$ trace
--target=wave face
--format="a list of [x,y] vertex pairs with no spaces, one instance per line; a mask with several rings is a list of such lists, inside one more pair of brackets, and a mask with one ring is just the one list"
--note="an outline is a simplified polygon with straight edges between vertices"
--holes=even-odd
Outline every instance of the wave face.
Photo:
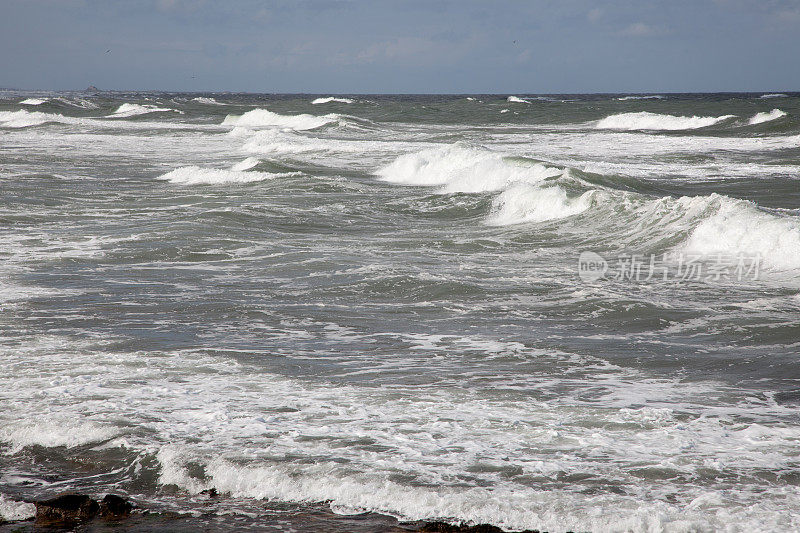
[[783,117],[787,115],[787,113],[781,110],[776,108],[769,112],[761,112],[756,114],[750,118],[749,123],[750,125],[754,125],[775,120]]
[[510,160],[501,154],[479,147],[461,144],[447,146],[404,155],[377,171],[377,175],[385,181],[407,185],[438,186],[445,193],[497,191],[515,183],[537,183],[549,178],[561,175],[562,170],[531,162]]
[[525,183],[512,185],[493,200],[492,211],[487,219],[487,224],[502,226],[518,224],[529,222],[541,222],[565,218],[582,213],[589,209],[596,200],[597,191],[588,191],[577,197],[570,198],[564,190],[558,186],[539,187]]
[[225,119],[222,124],[228,126],[233,126],[249,128],[284,128],[296,130],[310,130],[322,127],[326,125],[338,122],[339,116],[334,114],[330,114],[322,116],[317,116],[308,114],[288,115],[282,115],[263,109],[254,109],[239,116],[235,115],[228,115]]
[[654,131],[665,130],[675,131],[680,130],[689,130],[709,127],[736,116],[728,115],[713,117],[691,116],[693,117],[666,115],[648,112],[634,112],[611,115],[599,121],[596,126],[597,129],[638,130],[650,130]]
[[298,173],[245,172],[242,167],[251,168],[256,165],[248,166],[253,161],[246,161],[244,165],[238,165],[230,170],[205,168],[194,166],[181,167],[160,176],[156,179],[167,181],[174,184],[191,185],[246,184],[295,175]]
[[320,97],[322,98],[317,98],[312,101],[312,105],[317,105],[330,103],[334,102],[341,103],[351,104],[354,102],[352,99],[332,97]]

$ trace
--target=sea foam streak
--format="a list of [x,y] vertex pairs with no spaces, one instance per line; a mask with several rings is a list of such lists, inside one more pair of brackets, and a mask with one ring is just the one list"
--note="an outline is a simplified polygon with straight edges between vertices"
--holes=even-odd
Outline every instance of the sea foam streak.
[[502,154],[480,147],[459,143],[403,155],[376,172],[385,181],[408,185],[439,186],[444,193],[463,192],[477,192],[501,190],[515,183],[536,183],[545,179],[561,175],[563,170],[528,161],[511,160]]
[[664,99],[664,96],[660,95],[632,95],[630,96],[618,97],[617,100],[622,101],[634,100],[657,99]]
[[788,95],[783,93],[771,93],[769,94],[765,94],[759,97],[762,99],[780,98],[784,98],[788,97]]
[[329,103],[334,102],[350,104],[354,103],[352,99],[333,97],[324,97],[322,98],[317,98],[312,101],[312,105],[316,105]]
[[666,115],[648,112],[634,112],[611,115],[601,120],[596,125],[596,129],[641,130],[683,130],[704,128],[734,117],[734,115],[727,115],[716,117],[710,117],[694,116],[690,117]]
[[338,121],[340,117],[334,114],[330,114],[322,116],[317,116],[308,114],[290,115],[282,115],[263,109],[254,109],[239,116],[235,115],[227,115],[222,124],[228,126],[234,126],[250,128],[272,128],[277,127],[298,130],[306,130],[315,129]]
[[[296,172],[288,173],[246,172],[242,170],[234,170],[203,168],[196,166],[187,166],[178,168],[160,176],[156,179],[172,182],[173,184],[194,185],[237,184],[243,184],[257,182],[282,177],[290,176],[300,174]],[[249,164],[251,161],[245,161]]]
[[761,112],[757,114],[750,118],[749,123],[750,125],[754,125],[775,120],[787,115],[787,113],[781,110],[776,108],[769,112]]

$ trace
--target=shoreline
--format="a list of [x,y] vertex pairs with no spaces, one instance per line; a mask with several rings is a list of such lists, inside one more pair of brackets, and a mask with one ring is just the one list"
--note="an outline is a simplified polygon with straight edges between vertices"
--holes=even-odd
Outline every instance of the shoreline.
[[[457,524],[438,520],[405,522],[389,515],[373,512],[348,515],[334,513],[325,503],[311,504],[281,511],[274,509],[264,509],[264,514],[252,515],[234,511],[180,512],[142,508],[135,501],[109,494],[98,500],[82,493],[66,492],[45,500],[22,502],[36,505],[36,515],[25,519],[12,521],[0,519],[0,533],[22,533],[49,530],[65,530],[86,532],[135,531],[194,533],[199,530],[210,533],[236,531],[291,531],[295,533],[483,533],[512,533],[489,524]],[[218,503],[225,500],[213,491],[207,494],[210,502]],[[540,530],[526,530],[518,533],[548,533]]]

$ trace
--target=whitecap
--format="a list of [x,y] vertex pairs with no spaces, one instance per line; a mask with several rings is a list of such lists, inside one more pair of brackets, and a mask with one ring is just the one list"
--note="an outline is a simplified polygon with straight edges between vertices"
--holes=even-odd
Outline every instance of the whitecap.
[[28,98],[20,102],[21,105],[29,105],[34,106],[43,104],[47,102],[47,99],[32,98]]
[[143,105],[139,104],[123,103],[115,112],[107,116],[109,118],[122,118],[157,112],[176,112],[182,114],[181,111],[169,108],[164,108],[148,104]]
[[563,189],[557,185],[541,187],[524,183],[518,183],[505,190],[494,199],[492,206],[492,211],[486,220],[487,224],[501,226],[517,224],[528,222],[541,222],[564,218],[582,213],[591,207],[595,201],[598,191],[588,191],[577,197],[569,197]]
[[633,112],[611,115],[601,120],[596,124],[596,129],[639,130],[684,130],[704,128],[734,117],[736,115],[726,115],[715,117],[691,116],[693,117],[667,115],[648,112]]
[[350,104],[354,102],[352,99],[333,97],[325,97],[323,98],[317,98],[312,101],[312,105],[316,105],[329,103],[334,102]]
[[189,185],[245,184],[263,181],[280,177],[283,177],[300,174],[296,172],[284,173],[254,172],[248,172],[240,170],[233,170],[206,168],[192,165],[178,168],[157,177],[160,180],[168,181],[174,184]]
[[787,115],[787,113],[781,110],[776,108],[768,112],[761,112],[756,114],[750,118],[749,123],[750,125],[754,125],[775,120]]
[[251,128],[272,128],[277,127],[298,130],[306,130],[315,129],[339,120],[339,115],[331,114],[321,116],[317,116],[308,114],[288,115],[282,115],[263,109],[254,109],[239,116],[235,115],[227,115],[221,125]]

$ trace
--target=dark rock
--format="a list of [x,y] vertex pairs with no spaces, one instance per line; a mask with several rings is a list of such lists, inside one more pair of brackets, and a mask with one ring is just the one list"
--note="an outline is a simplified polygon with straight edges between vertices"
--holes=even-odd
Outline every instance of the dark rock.
[[206,489],[201,491],[200,494],[207,495],[208,497],[213,499],[218,497],[218,491],[214,488],[210,488],[212,489]]
[[70,527],[93,519],[98,513],[100,509],[99,503],[86,495],[74,494],[63,494],[52,499],[35,503],[36,509],[35,523],[39,526]]
[[107,494],[100,503],[100,514],[102,518],[109,520],[119,520],[129,517],[134,507],[132,503],[126,499],[117,495]]
[[[488,524],[481,524],[472,526],[464,525],[455,525],[443,522],[437,521],[435,522],[428,522],[422,525],[418,531],[425,533],[506,533],[501,528]],[[537,530],[526,530],[520,533],[541,533]]]

